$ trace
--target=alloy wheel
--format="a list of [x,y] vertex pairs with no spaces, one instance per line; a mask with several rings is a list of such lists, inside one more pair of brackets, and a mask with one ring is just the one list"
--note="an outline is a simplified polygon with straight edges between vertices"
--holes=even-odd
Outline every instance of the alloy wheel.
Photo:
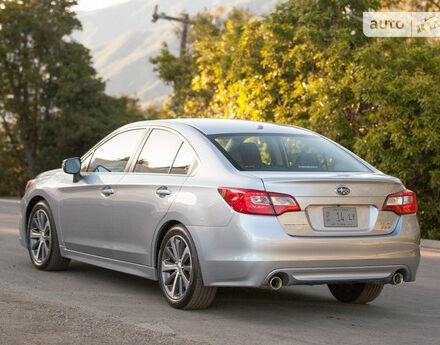
[[168,240],[163,251],[161,262],[162,283],[168,296],[175,301],[183,298],[190,285],[192,272],[192,265],[190,248],[184,238],[178,235],[174,235]]
[[29,235],[31,252],[34,262],[39,265],[43,264],[46,260],[50,254],[51,243],[52,241],[51,226],[49,217],[47,213],[42,209],[38,209],[34,214],[30,226]]

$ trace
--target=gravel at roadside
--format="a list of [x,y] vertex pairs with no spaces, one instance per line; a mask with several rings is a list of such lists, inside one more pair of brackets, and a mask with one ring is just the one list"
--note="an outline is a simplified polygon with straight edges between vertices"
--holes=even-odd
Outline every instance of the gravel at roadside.
[[127,345],[132,344],[147,344],[151,345],[162,344],[197,345],[194,341],[180,338],[172,334],[166,334],[128,324],[112,316],[96,315],[79,309],[47,302],[10,290],[0,284],[0,344],[12,344],[16,345],[25,344],[98,344],[102,345],[111,344]]

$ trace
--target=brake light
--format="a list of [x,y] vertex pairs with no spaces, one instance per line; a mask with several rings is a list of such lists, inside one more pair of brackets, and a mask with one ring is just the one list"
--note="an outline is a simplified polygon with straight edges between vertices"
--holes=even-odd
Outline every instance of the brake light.
[[286,212],[291,212],[300,211],[300,207],[296,201],[292,196],[284,194],[268,192],[264,191],[222,187],[218,189],[219,193],[234,210],[240,213],[262,215],[272,215],[270,216],[280,215]]
[[416,196],[414,192],[409,190],[404,190],[404,191],[388,195],[383,206],[383,210],[392,211],[399,215],[403,214],[407,214],[416,213],[418,208],[417,203]]

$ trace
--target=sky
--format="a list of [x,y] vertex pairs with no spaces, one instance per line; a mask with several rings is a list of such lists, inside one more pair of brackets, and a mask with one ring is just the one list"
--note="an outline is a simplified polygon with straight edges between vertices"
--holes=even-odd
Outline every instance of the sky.
[[79,0],[78,2],[77,11],[88,11],[113,5],[124,2],[129,1],[127,0]]

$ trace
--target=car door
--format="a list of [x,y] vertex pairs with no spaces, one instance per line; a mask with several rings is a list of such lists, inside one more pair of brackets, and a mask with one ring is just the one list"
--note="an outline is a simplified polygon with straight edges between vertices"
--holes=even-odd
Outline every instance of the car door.
[[74,251],[112,258],[113,241],[111,236],[114,225],[114,201],[115,195],[118,191],[118,185],[125,173],[131,158],[133,157],[146,133],[146,129],[135,129],[118,133],[111,137],[99,146],[94,151],[83,163],[81,177],[78,181],[72,181],[71,176],[69,183],[59,189],[62,195],[62,203],[60,209],[60,223],[66,248]]
[[158,224],[165,215],[188,175],[194,168],[197,163],[196,155],[188,143],[178,133],[165,129],[155,128],[151,132],[143,147],[135,164],[133,164],[132,172],[127,173],[121,180],[117,197],[118,207],[118,218],[115,222],[114,248],[117,259],[134,263],[151,266],[150,254],[151,244],[155,230]]

